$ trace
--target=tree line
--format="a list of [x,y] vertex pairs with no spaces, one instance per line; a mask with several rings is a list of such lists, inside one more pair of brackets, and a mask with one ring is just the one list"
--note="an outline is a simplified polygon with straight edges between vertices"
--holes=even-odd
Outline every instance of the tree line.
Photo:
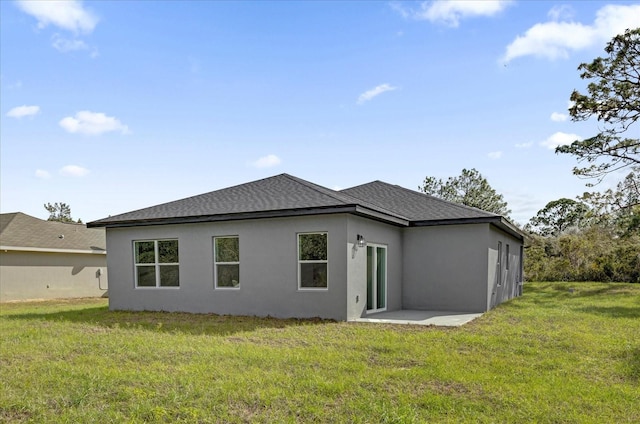
[[[640,169],[634,168],[615,188],[602,191],[587,192],[575,199],[563,198],[551,201],[521,228],[527,236],[525,242],[524,274],[527,281],[605,281],[640,282]],[[430,195],[508,217],[510,212],[506,201],[476,169],[463,169],[461,175],[444,180],[427,177],[419,190]]]
[[[640,118],[640,28],[634,28],[614,37],[605,48],[607,56],[579,65],[580,77],[589,81],[586,95],[576,90],[571,93],[569,113],[574,122],[596,118],[600,124],[597,135],[556,148],[556,153],[574,155],[579,163],[572,171],[577,177],[590,179],[589,187],[595,187],[606,177],[628,171],[613,189],[587,192],[575,199],[561,198],[548,203],[521,229],[526,233],[524,269],[525,279],[529,281],[615,281],[640,283],[640,138],[626,136],[638,134],[637,127],[632,127]],[[495,191],[478,171],[463,169],[461,175],[444,180],[427,177],[419,189],[425,193],[508,217],[510,212],[502,196]]]
[[640,282],[640,172],[636,169],[626,176],[615,188],[600,192],[588,192],[574,200],[564,198],[550,202],[533,217],[525,227],[530,236],[527,245],[525,262],[525,275],[528,281],[609,281]]
[[638,134],[637,126],[629,131],[640,118],[640,28],[634,28],[614,37],[605,48],[606,56],[597,58],[590,63],[583,63],[578,68],[581,78],[589,81],[586,95],[574,89],[570,97],[571,105],[569,112],[574,122],[597,118],[600,131],[593,136],[556,149],[557,153],[574,155],[582,166],[576,166],[573,171],[575,175],[592,179],[597,184],[616,171],[631,170],[612,190],[587,192],[575,199],[560,199],[550,202],[531,219],[527,228],[532,235],[525,262],[525,275],[530,280],[613,281],[640,282],[640,138],[625,136]]

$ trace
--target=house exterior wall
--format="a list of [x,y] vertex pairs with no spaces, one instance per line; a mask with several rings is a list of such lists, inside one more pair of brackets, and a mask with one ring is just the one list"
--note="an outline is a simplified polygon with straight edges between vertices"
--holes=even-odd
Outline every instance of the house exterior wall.
[[366,316],[366,300],[367,292],[366,288],[367,258],[366,248],[361,248],[356,251],[352,248],[358,234],[363,235],[368,243],[387,246],[387,311],[402,310],[402,256],[403,252],[402,229],[394,226],[354,216],[350,216],[348,220],[347,237],[348,242],[347,249],[347,278],[348,282],[347,291],[347,319],[351,320]]
[[487,310],[488,272],[487,248],[490,237],[489,224],[466,224],[464,225],[453,225],[414,227],[404,229],[403,261],[404,273],[404,283],[402,296],[404,309],[431,310],[468,312],[483,312]]
[[86,297],[98,297],[105,295],[107,287],[106,255],[100,254],[67,253],[47,252],[19,251],[0,251],[0,301],[65,298]]
[[[286,317],[318,317],[342,320],[347,319],[347,258],[346,254],[348,214],[264,219],[207,223],[116,228],[107,229],[108,264],[110,275],[110,308],[116,310],[157,310],[223,314]],[[179,245],[180,288],[135,288],[133,241],[138,240],[168,239],[177,238]],[[304,232],[328,232],[328,289],[298,290],[297,234]],[[240,289],[214,288],[213,239],[217,236],[239,236]]]
[[[282,317],[319,317],[340,320],[350,320],[366,316],[366,249],[353,249],[357,234],[362,234],[370,245],[387,246],[387,311],[409,309],[472,312],[483,312],[517,294],[521,278],[520,241],[488,224],[447,225],[403,228],[348,214],[327,215],[189,224],[145,226],[107,229],[107,243],[110,291],[110,308],[116,310],[156,310]],[[135,240],[179,239],[180,288],[136,288],[133,245]],[[297,233],[326,232],[328,236],[328,289],[298,289]],[[239,236],[240,249],[240,289],[215,288],[213,239],[220,236]],[[502,272],[497,272],[497,241],[503,244]],[[506,269],[506,248],[509,244],[509,270]]]
[[[500,230],[494,227],[490,227],[488,255],[487,302],[489,309],[494,307],[503,302],[519,295],[522,281],[522,266],[521,247],[523,243],[519,240]],[[498,262],[498,243],[501,243],[502,257]]]

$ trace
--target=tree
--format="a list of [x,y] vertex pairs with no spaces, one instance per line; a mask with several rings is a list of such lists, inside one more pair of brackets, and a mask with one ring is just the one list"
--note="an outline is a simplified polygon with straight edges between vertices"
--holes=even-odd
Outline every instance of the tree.
[[640,229],[640,167],[635,167],[621,182],[620,180],[615,189],[609,189],[603,192],[588,192],[583,194],[579,199],[590,206],[591,211],[590,213],[597,224],[606,227],[611,228],[621,235],[625,235],[629,233]]
[[449,177],[445,182],[441,179],[436,180],[435,177],[426,177],[420,190],[425,193],[446,200],[477,208],[489,212],[504,216],[508,216],[511,211],[507,208],[507,204],[502,195],[497,193],[490,185],[486,179],[475,169],[468,170],[463,168],[460,176],[454,177]]
[[640,259],[638,255],[640,243],[640,233],[635,233],[623,238],[617,238],[607,229],[598,225],[592,225],[577,233],[563,234],[557,237],[543,237],[535,235],[529,238],[524,264],[525,277],[527,281],[610,281],[640,283]]
[[640,28],[629,29],[613,38],[605,48],[608,57],[599,57],[590,63],[582,63],[578,68],[582,79],[595,80],[587,85],[588,94],[584,95],[574,89],[569,100],[574,104],[568,109],[573,121],[585,121],[594,116],[602,123],[601,131],[596,135],[581,141],[575,141],[570,145],[556,147],[556,153],[566,153],[575,155],[580,163],[586,162],[587,166],[573,168],[574,175],[601,180],[609,173],[628,166],[640,166],[640,139],[623,137],[628,128],[640,119]]
[[585,203],[566,198],[562,198],[550,202],[533,217],[530,221],[531,226],[537,227],[537,232],[543,236],[557,236],[572,228],[579,228],[583,226],[586,220],[589,209]]
[[[65,203],[55,203],[52,205],[51,203],[47,203],[43,205],[50,215],[47,221],[55,221],[67,223],[75,223],[74,219],[71,217],[71,213],[70,206]],[[82,223],[81,219],[78,219],[77,223]]]
[[[636,167],[614,188],[599,192],[586,193],[575,201],[568,199],[561,199],[551,202],[534,217],[528,225],[538,225],[538,234],[533,234],[528,239],[527,254],[524,263],[526,278],[530,280],[551,281],[563,280],[578,281],[623,281],[640,283],[640,168]],[[572,222],[576,223],[574,231],[565,231]]]

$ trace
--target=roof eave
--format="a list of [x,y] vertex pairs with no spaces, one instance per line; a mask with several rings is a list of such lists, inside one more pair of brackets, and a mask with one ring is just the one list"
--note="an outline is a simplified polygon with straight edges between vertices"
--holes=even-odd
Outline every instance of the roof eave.
[[233,213],[213,215],[204,215],[150,219],[139,219],[104,221],[94,221],[86,224],[88,228],[95,228],[99,227],[110,228],[116,228],[159,225],[169,225],[191,223],[199,223],[229,221],[256,219],[275,218],[301,216],[343,213],[352,213],[356,210],[356,205],[347,205],[343,206],[338,206],[294,209],[290,209],[250,212]]
[[356,215],[383,222],[399,226],[403,226],[406,227],[410,225],[410,220],[394,215],[388,214],[370,209],[362,206],[357,205],[354,214]]
[[501,218],[500,222],[496,224],[499,228],[515,237],[524,242],[524,241],[528,236],[524,232],[511,222],[507,219],[503,217],[499,217]]
[[484,223],[493,225],[505,232],[518,239],[524,241],[525,235],[523,232],[505,218],[501,216],[498,215],[494,216],[479,217],[465,218],[443,219],[432,220],[415,221],[409,226],[416,227],[444,225],[482,224]]
[[143,219],[104,221],[94,221],[86,224],[88,228],[117,228],[159,225],[170,225],[190,223],[198,223],[232,221],[252,219],[280,218],[301,216],[335,214],[340,213],[350,213],[387,223],[402,226],[409,226],[409,220],[377,211],[355,204],[336,206],[309,208],[276,210],[225,214],[162,218],[152,219]]

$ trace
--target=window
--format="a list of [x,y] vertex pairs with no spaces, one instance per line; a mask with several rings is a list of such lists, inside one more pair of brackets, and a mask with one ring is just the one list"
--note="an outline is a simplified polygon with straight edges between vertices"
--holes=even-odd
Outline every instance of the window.
[[497,263],[497,285],[500,286],[502,285],[502,242],[498,241]]
[[299,288],[306,289],[326,289],[328,286],[327,275],[328,277],[327,242],[327,233],[306,233],[304,234],[298,234],[298,270]]
[[506,250],[505,265],[505,269],[508,270],[509,270],[509,263],[510,245],[508,244],[506,244]]
[[178,240],[149,240],[145,241],[134,241],[135,267],[135,275],[136,287],[179,287],[179,263]]
[[227,237],[214,237],[215,279],[216,288],[239,288],[240,281],[239,276],[239,236],[231,236]]

